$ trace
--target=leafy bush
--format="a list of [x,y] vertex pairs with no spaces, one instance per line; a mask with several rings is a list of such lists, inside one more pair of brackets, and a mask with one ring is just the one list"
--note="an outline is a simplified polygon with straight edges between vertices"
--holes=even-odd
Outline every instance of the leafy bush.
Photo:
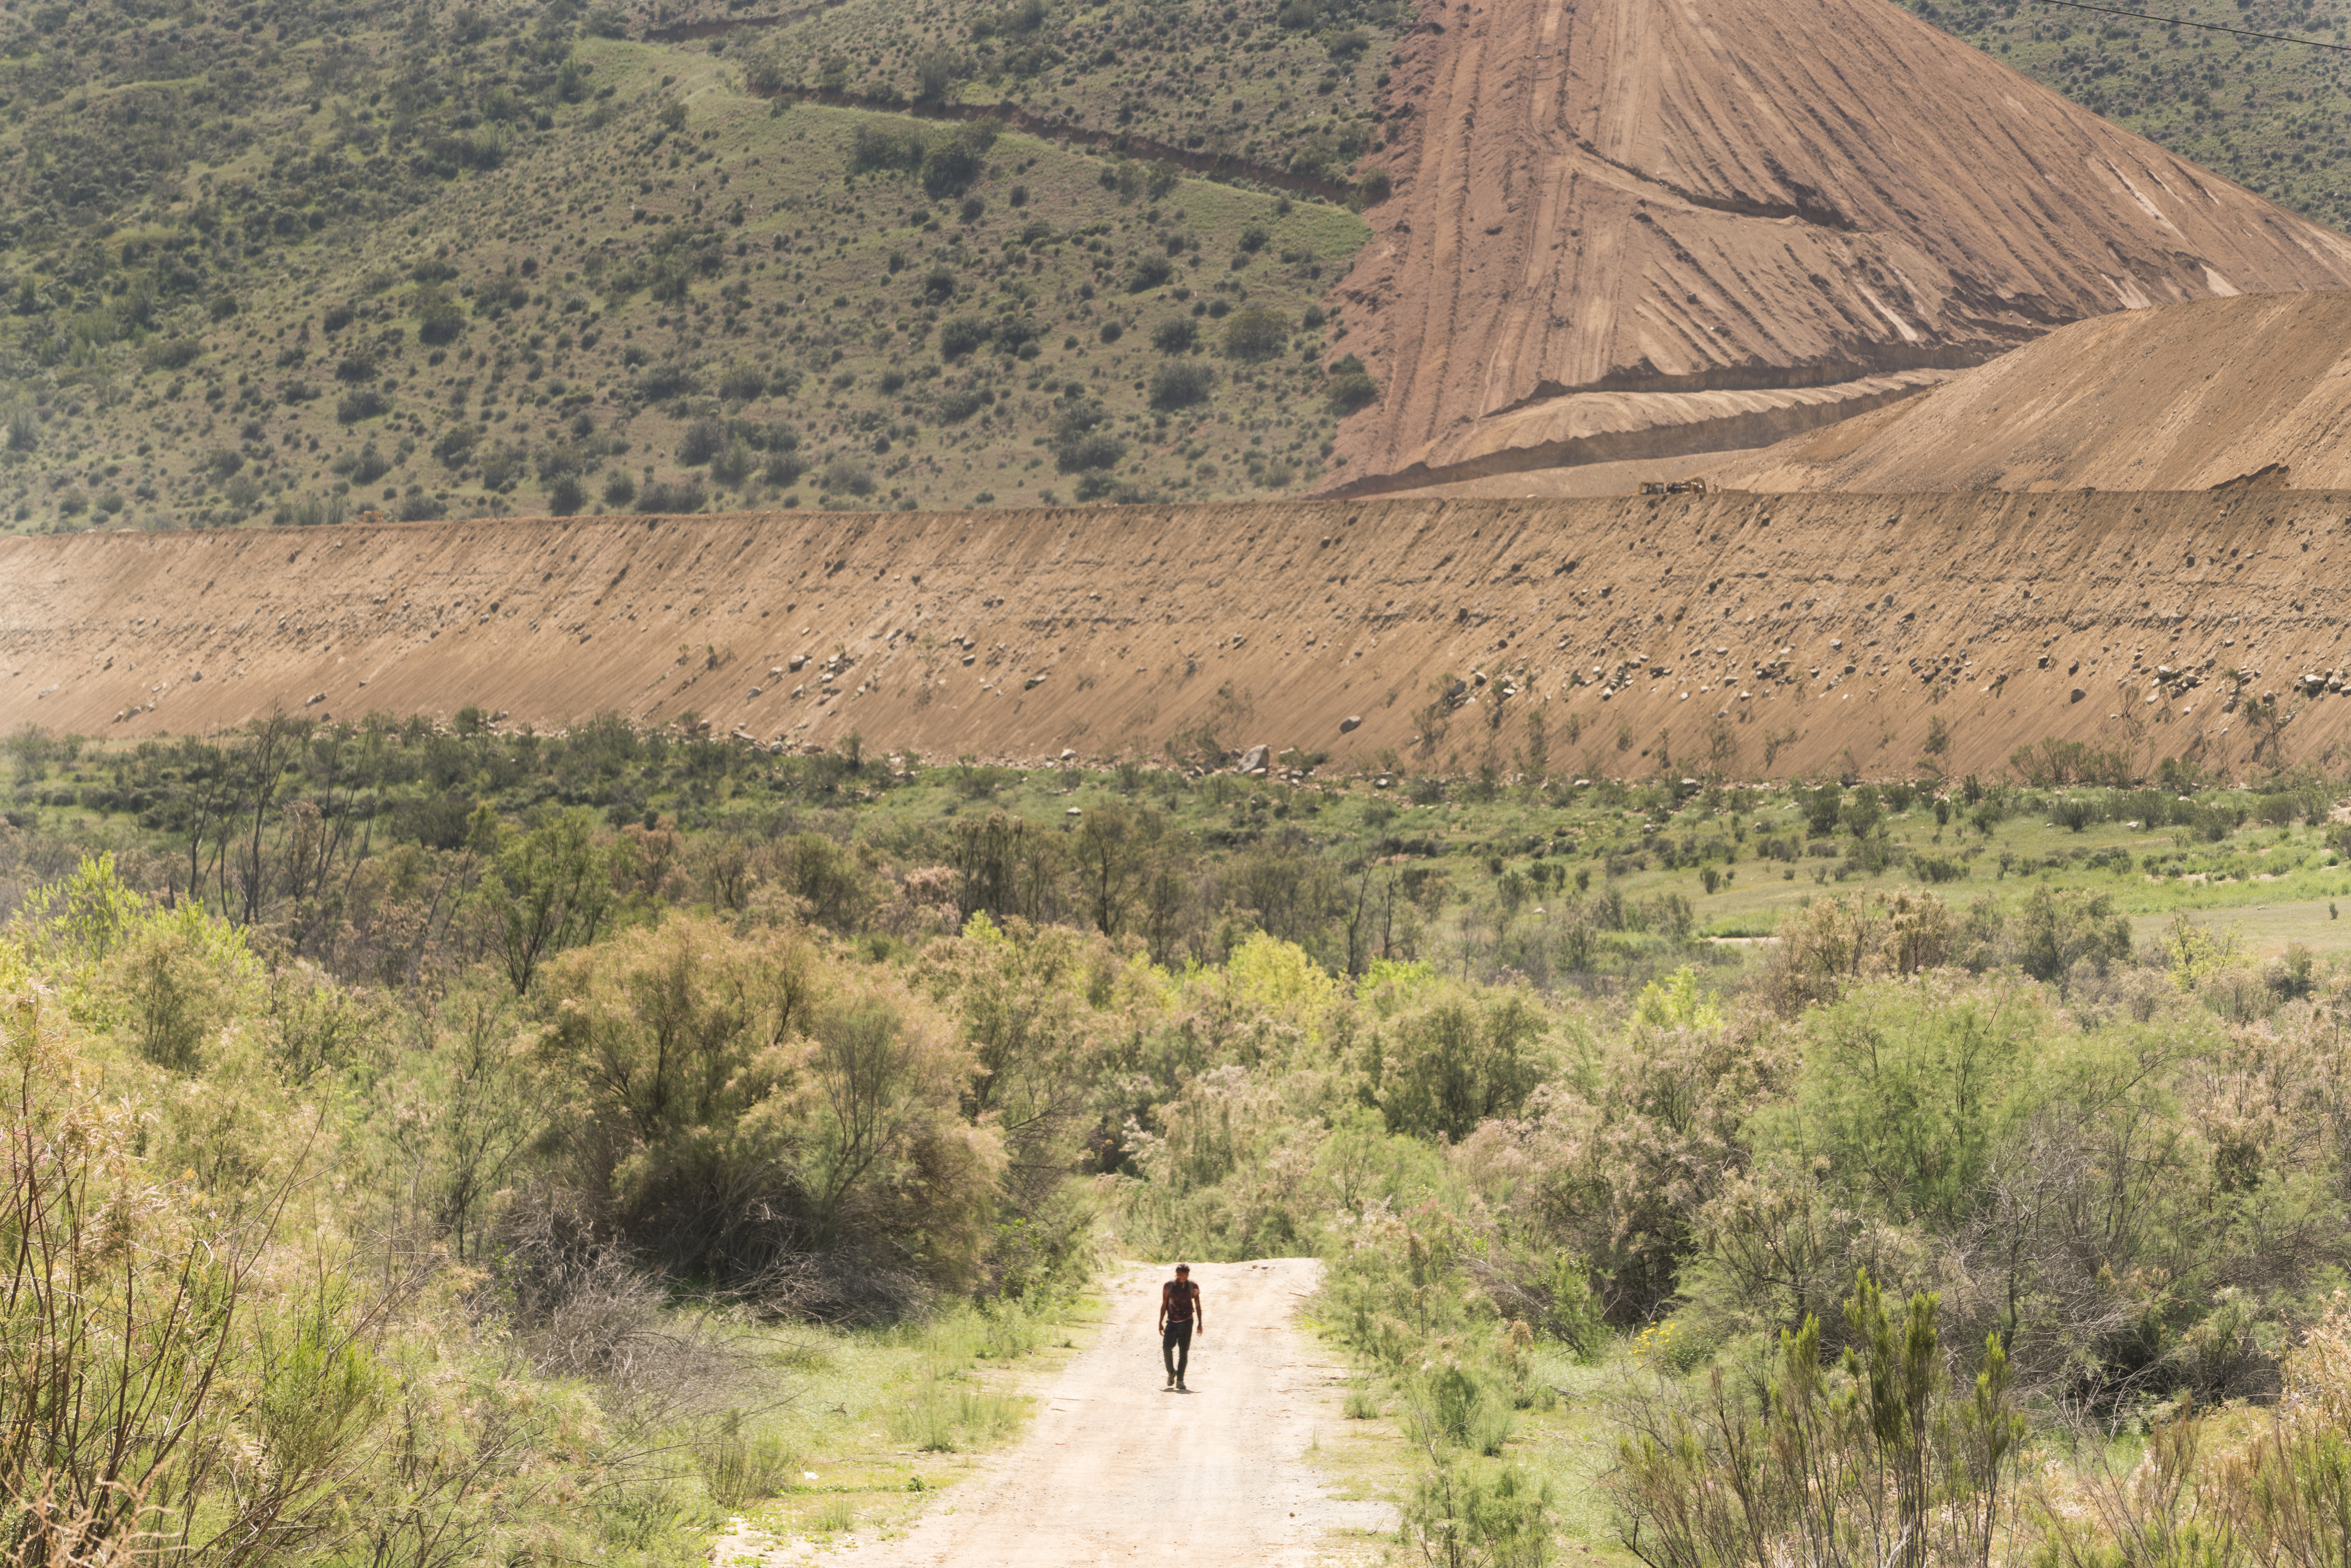
[[872,119],[861,120],[852,132],[849,167],[853,173],[886,170],[912,170],[919,167],[928,148],[928,139],[920,127]]
[[[675,1266],[734,1281],[752,1281],[798,1259],[823,1270],[843,1307],[900,1304],[927,1284],[953,1289],[973,1278],[986,1234],[987,1198],[1002,1159],[992,1136],[963,1123],[954,1089],[969,1071],[965,1048],[936,1011],[885,977],[843,972],[803,938],[785,932],[737,936],[725,923],[681,916],[553,961],[537,995],[553,1082],[571,1087],[557,1124],[579,1178],[609,1203],[626,1237]],[[913,1233],[913,1220],[929,1239],[918,1257],[892,1241]]]
[[637,497],[636,509],[640,514],[650,515],[690,514],[703,510],[707,497],[699,483],[691,479],[648,481]]
[[1343,416],[1361,410],[1377,401],[1380,394],[1378,383],[1367,373],[1356,371],[1332,376],[1325,383],[1324,394],[1326,402],[1332,411]]
[[820,476],[820,487],[831,493],[852,495],[862,497],[872,494],[876,486],[871,468],[846,455],[833,458],[826,464]]
[[1113,433],[1098,425],[1099,414],[1093,420],[1077,413],[1064,415],[1057,423],[1053,450],[1059,471],[1067,474],[1103,470],[1114,466],[1125,454],[1125,444]]
[[964,357],[987,343],[993,335],[992,328],[982,318],[966,315],[949,319],[939,328],[939,348],[942,358],[951,361]]
[[430,285],[418,287],[413,303],[418,318],[418,338],[420,342],[429,345],[443,345],[453,341],[465,331],[465,318],[461,308],[444,290]]
[[729,434],[725,422],[714,417],[704,417],[691,422],[684,434],[676,456],[681,465],[693,466],[707,464],[726,448]]
[[381,392],[372,388],[360,388],[344,394],[338,402],[336,414],[338,422],[348,426],[389,413],[390,403]]
[[921,161],[920,178],[924,190],[935,199],[961,195],[984,170],[986,155],[993,144],[998,128],[990,120],[975,120],[965,123],[929,148]]
[[1216,373],[1212,367],[1197,361],[1185,360],[1161,365],[1154,372],[1150,386],[1150,402],[1155,409],[1172,411],[1193,406],[1207,401],[1214,390]]
[[1262,360],[1280,352],[1288,342],[1289,328],[1286,319],[1277,311],[1253,306],[1233,313],[1228,320],[1223,332],[1225,351],[1231,358],[1248,361]]
[[1161,352],[1172,355],[1188,351],[1198,340],[1198,329],[1194,319],[1179,316],[1162,321],[1152,331],[1152,342]]
[[730,486],[740,486],[758,465],[757,455],[747,442],[737,438],[712,461],[711,472],[715,482]]

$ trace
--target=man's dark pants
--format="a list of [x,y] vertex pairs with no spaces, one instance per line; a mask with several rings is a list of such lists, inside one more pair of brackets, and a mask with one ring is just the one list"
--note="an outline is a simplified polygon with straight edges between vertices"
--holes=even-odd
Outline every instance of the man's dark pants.
[[1163,1334],[1163,1354],[1168,1373],[1179,1383],[1183,1381],[1188,1363],[1188,1352],[1194,1325],[1189,1322],[1168,1322]]

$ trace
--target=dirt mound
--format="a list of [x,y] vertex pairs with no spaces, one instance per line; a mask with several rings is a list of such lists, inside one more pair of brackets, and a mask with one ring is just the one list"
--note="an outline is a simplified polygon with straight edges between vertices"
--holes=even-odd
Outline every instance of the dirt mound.
[[2238,298],[2112,315],[2064,328],[1903,404],[1750,455],[1714,472],[1719,482],[1756,491],[2155,490],[2351,488],[2351,449],[2343,444],[2351,406],[2351,295],[2323,293]]
[[[1870,408],[2074,320],[2156,303],[2351,285],[2351,243],[2098,118],[1883,0],[1726,0],[1700,10],[1659,0],[1494,0],[1476,9],[1431,5],[1386,89],[1395,196],[1370,214],[1378,231],[1343,285],[1352,348],[1386,388],[1382,403],[1345,423],[1340,444],[1359,492],[1535,466],[1750,446]],[[1657,401],[1635,413],[1625,394]]]
[[1925,758],[1954,773],[1996,771],[2016,747],[2051,737],[2150,759],[2184,753],[2234,768],[2256,748],[2314,757],[2351,735],[2351,640],[2337,591],[2351,548],[2351,497],[2253,490],[2158,495],[1751,496],[1568,501],[1396,501],[947,514],[772,514],[0,538],[0,726],[118,737],[206,730],[281,707],[323,718],[482,708],[548,728],[607,708],[661,724],[689,715],[765,743],[833,744],[855,731],[872,747],[1024,760],[1271,745],[1416,771],[1514,766],[1541,708],[1552,772],[1907,773]]

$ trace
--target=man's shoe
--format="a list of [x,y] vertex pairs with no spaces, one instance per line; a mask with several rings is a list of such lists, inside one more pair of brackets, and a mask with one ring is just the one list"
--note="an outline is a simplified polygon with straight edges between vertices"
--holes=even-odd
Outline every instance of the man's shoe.
[[1188,1389],[1183,1382],[1179,1380],[1175,1385],[1176,1391],[1181,1392],[1188,1392]]
[[1176,1386],[1176,1381],[1175,1375],[1172,1372],[1167,1375],[1166,1385],[1171,1388]]

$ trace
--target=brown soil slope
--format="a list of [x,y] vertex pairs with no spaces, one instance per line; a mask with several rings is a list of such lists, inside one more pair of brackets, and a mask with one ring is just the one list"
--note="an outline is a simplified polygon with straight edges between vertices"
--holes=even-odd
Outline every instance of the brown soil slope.
[[1432,3],[1387,91],[1396,195],[1370,214],[1377,231],[1342,287],[1353,349],[1386,388],[1382,403],[1346,423],[1340,444],[1360,491],[1547,465],[1753,446],[1885,403],[2064,323],[2120,309],[2241,293],[2343,287],[2351,281],[2351,243],[2117,128],[1882,0],[1484,0],[1476,7]]
[[[1941,719],[1949,771],[1994,771],[2015,747],[2051,736],[2241,767],[2256,746],[2314,757],[2351,735],[2351,698],[2325,692],[2323,676],[2351,665],[2342,585],[2351,557],[2351,495],[2241,492],[2163,495],[1754,496],[1541,502],[1440,500],[952,514],[780,514],[0,538],[0,726],[118,737],[204,730],[283,707],[341,719],[480,706],[544,727],[607,708],[664,723],[689,710],[762,740],[831,743],[856,729],[870,746],[1022,759],[1163,754],[1165,743],[1293,746],[1422,769],[1511,764],[1530,708],[1544,706],[1553,770],[1646,775],[1665,766],[1755,776],[1847,766],[1881,776],[1911,769]],[[2158,664],[2198,672],[2199,685],[2156,685]],[[1449,706],[1437,694],[1445,676],[1470,681]]]
[[1834,489],[1880,492],[2067,489],[2199,490],[2241,479],[2267,487],[2351,489],[2351,294],[2325,293],[2239,298],[2118,314],[2072,325],[1953,380],[1930,394],[1724,465],[1710,476],[1736,487],[1762,491]]

